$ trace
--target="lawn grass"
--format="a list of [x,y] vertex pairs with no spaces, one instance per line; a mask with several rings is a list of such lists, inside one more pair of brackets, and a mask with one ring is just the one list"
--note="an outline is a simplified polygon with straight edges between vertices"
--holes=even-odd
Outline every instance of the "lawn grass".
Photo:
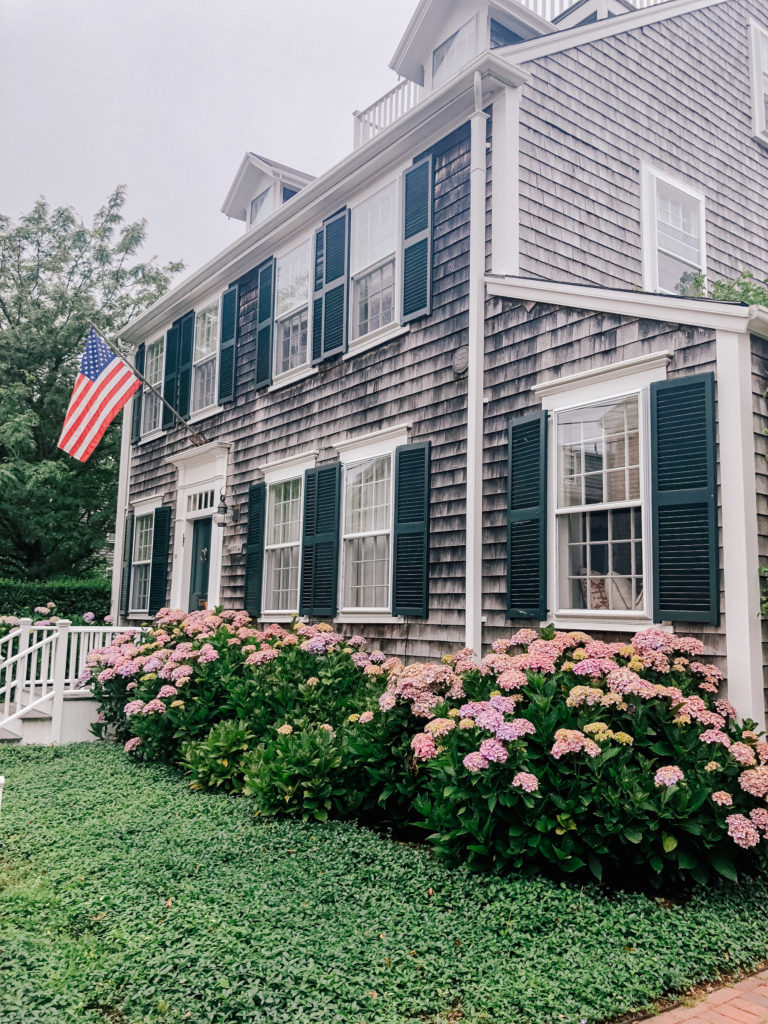
[[188,791],[184,778],[169,770],[132,764],[120,749],[103,743],[59,748],[0,749],[0,771],[7,779],[0,824],[0,1021],[4,1024],[204,1024],[302,1023],[381,1024],[411,1021],[426,1024],[568,1024],[598,1021],[648,1005],[656,998],[738,966],[750,966],[768,956],[768,932],[763,923],[768,897],[768,881],[722,884],[678,907],[637,894],[610,896],[593,887],[571,886],[539,878],[491,878],[441,866],[426,848],[400,844],[348,823],[315,824],[254,822],[249,801]]

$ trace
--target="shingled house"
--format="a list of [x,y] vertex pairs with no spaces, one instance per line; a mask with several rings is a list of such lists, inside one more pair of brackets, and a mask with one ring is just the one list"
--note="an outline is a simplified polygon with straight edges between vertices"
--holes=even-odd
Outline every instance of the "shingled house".
[[436,657],[465,644],[478,650],[522,624],[554,623],[603,635],[628,634],[652,623],[700,636],[727,670],[731,699],[758,721],[764,715],[764,649],[760,621],[759,555],[768,555],[768,465],[765,460],[768,310],[696,298],[712,280],[768,272],[768,13],[762,0],[645,0],[581,0],[563,11],[554,0],[421,0],[391,63],[399,85],[355,118],[354,150],[318,179],[252,153],[246,154],[222,210],[245,224],[244,234],[130,325],[122,335],[146,375],[201,437],[196,445],[148,389],[138,394],[124,425],[117,533],[123,573],[115,573],[114,605],[123,621],[140,621],[160,607],[243,606],[263,621],[329,620],[407,658]]

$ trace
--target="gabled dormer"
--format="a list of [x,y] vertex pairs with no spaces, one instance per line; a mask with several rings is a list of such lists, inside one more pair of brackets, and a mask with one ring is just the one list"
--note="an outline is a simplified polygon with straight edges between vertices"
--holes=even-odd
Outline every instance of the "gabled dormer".
[[636,10],[636,6],[629,0],[579,0],[553,19],[553,23],[558,30],[562,30],[588,24],[611,17],[627,13]]
[[424,87],[426,93],[440,87],[484,51],[532,39],[553,31],[553,25],[523,3],[516,0],[421,0],[390,64],[401,77]]
[[305,186],[314,180],[313,176],[248,151],[242,161],[221,210],[229,217],[244,221],[247,231],[262,222]]

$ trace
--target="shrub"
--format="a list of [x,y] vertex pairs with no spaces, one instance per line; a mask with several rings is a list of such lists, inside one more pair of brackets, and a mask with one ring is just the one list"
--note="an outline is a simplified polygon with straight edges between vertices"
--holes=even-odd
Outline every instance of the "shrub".
[[254,736],[248,724],[240,720],[227,720],[215,724],[203,740],[185,743],[182,747],[182,763],[192,777],[191,789],[209,788],[238,793],[242,791],[244,776],[243,766]]
[[81,619],[84,613],[91,612],[99,622],[110,612],[111,583],[108,579],[100,577],[62,577],[48,580],[38,580],[0,579],[0,616],[37,617],[33,609],[54,603],[55,608],[50,611],[60,618]]

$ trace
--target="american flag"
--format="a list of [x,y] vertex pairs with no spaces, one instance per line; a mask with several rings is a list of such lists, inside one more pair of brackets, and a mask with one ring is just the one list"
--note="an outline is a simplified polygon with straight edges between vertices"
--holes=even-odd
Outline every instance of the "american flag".
[[87,461],[113,419],[142,383],[125,362],[109,348],[96,330],[91,326],[80,363],[80,367],[57,446],[81,462]]

